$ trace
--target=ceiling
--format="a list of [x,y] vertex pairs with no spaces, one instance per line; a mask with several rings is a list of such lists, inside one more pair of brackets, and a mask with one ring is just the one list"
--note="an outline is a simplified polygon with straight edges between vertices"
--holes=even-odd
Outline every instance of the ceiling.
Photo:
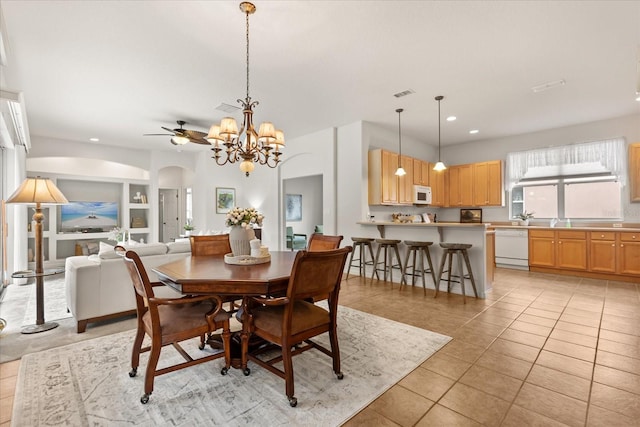
[[[640,1],[527,1],[255,1],[257,12],[250,17],[250,95],[260,102],[254,114],[256,126],[264,120],[273,121],[288,139],[365,119],[397,132],[398,117],[394,110],[402,106],[402,133],[437,146],[438,110],[434,96],[442,94],[442,145],[507,136],[640,113],[640,103],[634,100],[639,89]],[[215,109],[222,103],[237,105],[236,99],[245,97],[245,19],[236,1],[1,1],[6,64],[2,69],[2,88],[24,92],[31,135],[85,142],[96,136],[101,144],[175,151],[167,136],[141,136],[146,133],[162,133],[161,126],[174,128],[176,119],[187,120],[187,128],[204,131],[228,113]],[[530,88],[563,79],[565,84],[536,94]],[[416,92],[400,99],[392,95],[406,89]],[[188,144],[187,150],[207,150],[206,146]],[[454,123],[443,120],[448,115],[458,116]]]

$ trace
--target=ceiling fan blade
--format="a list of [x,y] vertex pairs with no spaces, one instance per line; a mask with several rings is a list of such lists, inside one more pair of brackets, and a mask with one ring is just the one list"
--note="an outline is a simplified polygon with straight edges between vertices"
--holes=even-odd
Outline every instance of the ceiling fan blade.
[[206,140],[207,139],[201,138],[194,138],[190,137],[189,140],[194,143],[204,145],[211,145],[211,143]]
[[175,132],[180,130],[179,129],[177,130],[170,129],[163,126],[161,126],[161,128],[168,132],[169,132],[174,135],[177,133]]
[[173,136],[173,134],[143,134],[143,136]]

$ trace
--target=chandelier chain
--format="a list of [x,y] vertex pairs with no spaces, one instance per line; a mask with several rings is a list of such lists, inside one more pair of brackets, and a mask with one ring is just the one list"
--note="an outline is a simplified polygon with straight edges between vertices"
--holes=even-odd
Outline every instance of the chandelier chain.
[[245,14],[246,18],[246,95],[247,101],[249,98],[249,13],[248,10]]

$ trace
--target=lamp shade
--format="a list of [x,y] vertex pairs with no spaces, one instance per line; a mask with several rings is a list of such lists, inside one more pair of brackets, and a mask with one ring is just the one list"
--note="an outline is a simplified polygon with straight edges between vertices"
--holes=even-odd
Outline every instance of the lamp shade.
[[276,131],[273,123],[269,122],[264,122],[260,125],[258,134],[259,140],[268,144],[276,140]]
[[206,140],[211,143],[216,143],[219,141],[224,141],[224,139],[220,134],[220,126],[215,124],[210,127],[210,129],[208,135],[206,136]]
[[234,137],[238,136],[238,128],[237,123],[235,119],[231,117],[224,117],[221,122],[219,134],[223,136],[230,136]]
[[66,198],[53,182],[48,178],[36,177],[34,178],[30,177],[25,180],[15,192],[11,195],[7,201],[7,203],[11,203],[34,204],[38,203],[47,204],[64,204],[69,202]]

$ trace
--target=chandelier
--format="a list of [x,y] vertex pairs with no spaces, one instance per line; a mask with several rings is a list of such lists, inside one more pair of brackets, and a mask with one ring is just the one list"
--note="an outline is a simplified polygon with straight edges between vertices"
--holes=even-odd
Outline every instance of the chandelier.
[[244,100],[240,99],[236,100],[243,105],[243,124],[239,131],[236,120],[231,117],[224,117],[219,125],[215,124],[211,127],[206,138],[214,147],[211,149],[214,153],[213,159],[221,166],[226,164],[240,162],[240,170],[244,172],[247,177],[255,169],[255,164],[266,165],[274,169],[280,161],[281,149],[285,144],[284,135],[281,130],[276,130],[272,122],[262,122],[257,133],[254,128],[252,117],[254,107],[258,105],[258,101],[252,101],[249,92],[249,15],[255,13],[256,6],[249,2],[242,2],[239,9],[246,15],[246,96]]

